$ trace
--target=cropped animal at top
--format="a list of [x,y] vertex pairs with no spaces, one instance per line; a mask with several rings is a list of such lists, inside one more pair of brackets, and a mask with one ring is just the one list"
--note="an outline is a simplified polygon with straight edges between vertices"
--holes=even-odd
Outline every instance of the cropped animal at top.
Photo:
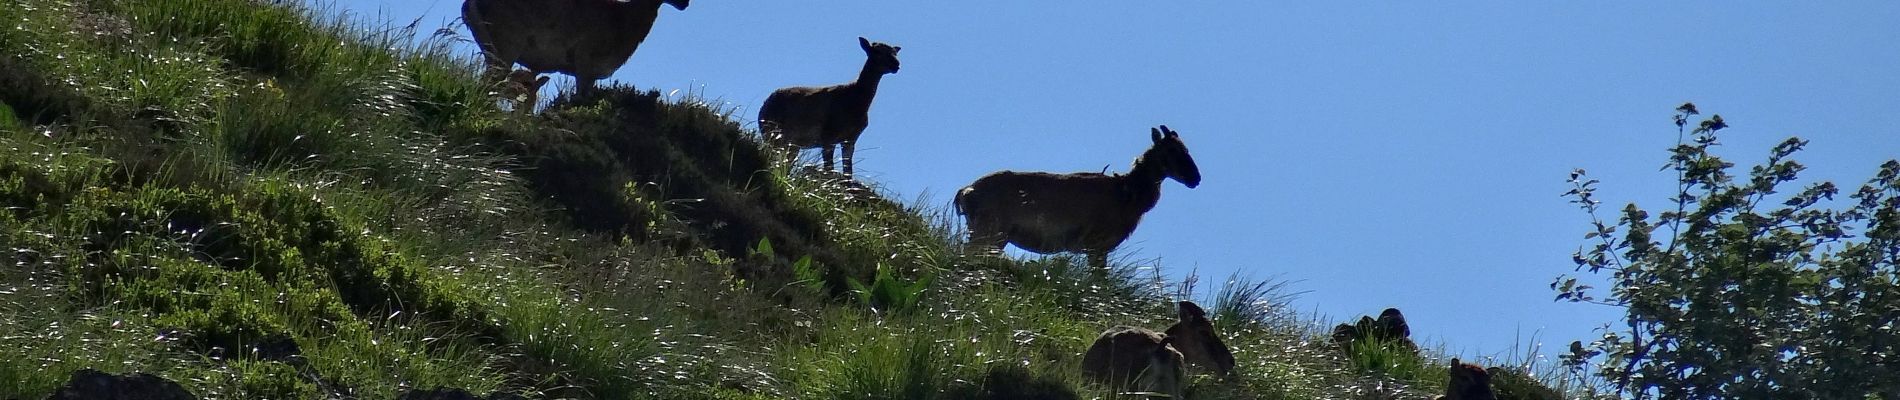
[[1025,250],[1038,253],[1081,252],[1088,255],[1090,265],[1107,268],[1107,254],[1130,236],[1144,215],[1159,202],[1162,180],[1171,178],[1191,189],[1199,185],[1202,175],[1178,133],[1164,125],[1150,130],[1152,143],[1125,174],[1078,173],[1062,174],[1035,172],[1000,171],[983,176],[956,193],[954,201],[956,211],[965,217],[971,245],[998,252],[1007,244],[1012,243]]
[[1489,371],[1477,365],[1463,363],[1458,359],[1454,358],[1451,363],[1447,385],[1446,394],[1435,397],[1435,400],[1496,400],[1497,396],[1491,386],[1491,379]]
[[787,87],[773,91],[761,106],[758,115],[758,125],[762,136],[788,152],[788,159],[795,159],[799,149],[822,147],[824,171],[832,171],[834,146],[842,147],[843,174],[850,177],[853,173],[855,144],[868,125],[868,113],[883,75],[897,73],[900,67],[897,55],[902,47],[871,41],[859,36],[858,41],[867,58],[856,80],[849,83],[820,87]]
[[1224,377],[1230,377],[1235,366],[1233,355],[1214,329],[1204,309],[1189,300],[1176,303],[1179,321],[1162,332],[1131,326],[1117,326],[1104,331],[1085,352],[1082,363],[1084,376],[1095,382],[1107,384],[1118,390],[1137,390],[1167,394],[1179,398],[1190,367],[1195,371],[1208,372]]
[[647,37],[663,4],[684,11],[691,0],[465,0],[462,9],[464,21],[485,56],[487,65],[484,75],[488,82],[500,81],[518,64],[537,74],[563,73],[576,77],[577,95],[588,96],[595,90],[595,81],[607,77],[624,64]]

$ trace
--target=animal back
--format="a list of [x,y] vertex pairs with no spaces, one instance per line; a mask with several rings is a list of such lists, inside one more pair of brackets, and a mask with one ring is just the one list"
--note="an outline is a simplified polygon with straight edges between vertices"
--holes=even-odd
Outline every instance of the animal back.
[[1124,193],[1121,177],[1090,173],[1066,174],[1003,171],[986,176],[971,185],[965,204],[968,217],[981,219],[1007,234],[1009,241],[1027,250],[1043,253],[1113,248],[1126,238],[1138,224],[1141,216],[1150,206],[1132,202]]
[[780,143],[792,145],[802,148],[810,148],[838,142],[825,142],[826,136],[824,131],[834,111],[830,106],[837,94],[835,87],[788,87],[775,90],[761,106],[759,116],[761,129],[777,129],[782,136],[776,140]]
[[467,0],[464,4],[464,18],[474,38],[485,53],[502,61],[516,63],[539,72],[556,72],[596,79],[610,74],[624,64],[647,35],[658,13],[657,4],[646,0],[623,2],[604,0]]

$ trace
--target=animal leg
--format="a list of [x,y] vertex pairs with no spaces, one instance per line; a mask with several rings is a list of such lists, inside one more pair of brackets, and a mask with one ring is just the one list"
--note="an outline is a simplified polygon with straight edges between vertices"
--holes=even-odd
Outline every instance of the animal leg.
[[[488,95],[496,97],[509,97],[511,91],[506,88],[512,84],[513,63],[500,60],[492,54],[484,53],[484,67],[481,76],[481,82],[488,86]],[[514,98],[509,98],[509,102],[513,102]]]
[[1093,250],[1089,250],[1087,253],[1088,264],[1100,270],[1105,270],[1108,268],[1107,261],[1107,251]]
[[853,156],[855,145],[855,141],[849,141],[841,143],[843,173],[848,178],[853,175]]
[[1006,245],[1006,241],[1001,239],[1000,235],[991,234],[979,237],[977,233],[972,232],[971,245],[977,246],[978,250],[987,255],[992,255],[1001,256]]
[[509,101],[513,104],[514,112],[523,115],[531,115],[538,102],[539,89],[548,82],[550,77],[540,75],[530,70],[515,70],[508,73],[507,82],[503,83],[501,91]]
[[485,67],[482,74],[482,81],[487,84],[494,85],[507,81],[508,75],[513,72],[513,63],[501,60],[490,54],[484,54],[485,63]]
[[760,135],[760,139],[765,143],[776,146],[782,146],[785,144],[782,138],[783,133],[776,122],[762,119],[758,123],[758,128]]
[[824,172],[829,173],[833,170],[834,160],[834,153],[835,145],[830,144],[826,144],[822,146],[823,161],[822,166]]
[[576,77],[576,97],[584,99],[590,98],[596,90],[595,82],[597,78],[585,77]]
[[1000,256],[1003,252],[1003,248],[1008,243],[1004,236],[1001,232],[979,224],[971,224],[969,227],[969,237],[967,247],[981,253]]
[[761,137],[767,144],[767,149],[775,149],[783,156],[782,160],[788,172],[796,167],[800,148],[791,144],[786,138],[787,133],[781,125],[774,121],[760,119],[759,124]]

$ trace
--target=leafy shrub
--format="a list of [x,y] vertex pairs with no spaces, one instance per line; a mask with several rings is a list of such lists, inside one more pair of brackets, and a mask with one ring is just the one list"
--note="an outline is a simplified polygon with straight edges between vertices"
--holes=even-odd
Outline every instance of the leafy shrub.
[[1812,183],[1793,193],[1782,193],[1782,186],[1796,181],[1804,166],[1789,159],[1808,142],[1792,137],[1774,148],[1766,162],[1741,175],[1732,174],[1733,164],[1709,152],[1727,124],[1717,114],[1689,129],[1689,117],[1699,114],[1692,104],[1684,104],[1676,113],[1677,133],[1690,135],[1675,147],[1666,168],[1678,173],[1678,191],[1672,208],[1655,214],[1631,204],[1622,209],[1614,222],[1606,222],[1593,195],[1597,181],[1575,171],[1568,196],[1591,216],[1595,228],[1584,236],[1594,242],[1575,256],[1578,271],[1607,276],[1610,287],[1606,298],[1574,277],[1560,277],[1552,285],[1559,300],[1603,304],[1626,309],[1627,317],[1588,346],[1574,342],[1565,362],[1580,370],[1596,359],[1595,371],[1631,398],[1701,398],[1852,399],[1900,396],[1900,308],[1900,162],[1887,161],[1870,181],[1839,201],[1840,189],[1830,182]]

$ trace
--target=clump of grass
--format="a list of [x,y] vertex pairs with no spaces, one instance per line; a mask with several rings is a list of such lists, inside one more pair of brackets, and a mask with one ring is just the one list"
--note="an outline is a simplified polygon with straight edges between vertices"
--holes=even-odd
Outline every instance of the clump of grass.
[[[1079,383],[1073,350],[1086,345],[1082,338],[1092,339],[1094,330],[1057,312],[1036,309],[1036,299],[1006,300],[1006,290],[991,288],[970,292],[976,300],[943,305],[928,312],[904,316],[868,317],[863,313],[838,308],[823,314],[806,335],[791,335],[791,341],[782,344],[779,364],[793,386],[788,392],[804,397],[893,398],[962,398],[972,393],[1008,392],[1022,388],[984,386],[983,381],[1003,386],[1025,380],[1040,382],[1037,391],[1074,394]],[[1009,373],[1019,367],[1048,372],[1027,376]]]

